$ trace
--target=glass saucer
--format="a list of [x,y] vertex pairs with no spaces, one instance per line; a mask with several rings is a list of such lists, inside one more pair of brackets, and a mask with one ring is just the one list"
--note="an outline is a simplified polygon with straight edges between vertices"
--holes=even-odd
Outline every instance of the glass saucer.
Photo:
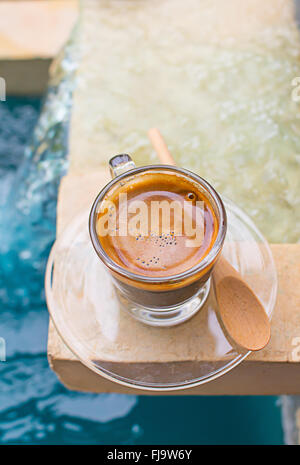
[[[230,371],[250,354],[232,341],[224,328],[220,319],[213,287],[205,304],[198,313],[189,320],[177,326],[161,328],[145,325],[136,320],[122,308],[116,297],[110,277],[93,249],[88,232],[89,207],[75,218],[55,242],[48,260],[45,281],[47,303],[50,314],[56,328],[63,341],[81,362],[100,375],[125,386],[153,391],[177,390],[202,384],[212,380]],[[246,214],[229,200],[223,198],[228,216],[228,229],[223,252],[224,256],[241,274],[251,287],[263,304],[270,319],[274,307],[277,289],[277,280],[276,271],[269,245]]]

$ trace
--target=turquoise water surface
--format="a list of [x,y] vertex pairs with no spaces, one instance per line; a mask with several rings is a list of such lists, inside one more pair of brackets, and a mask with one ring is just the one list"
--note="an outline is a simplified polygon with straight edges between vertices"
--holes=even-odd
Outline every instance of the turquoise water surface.
[[[6,342],[6,361],[0,362],[0,444],[283,444],[280,407],[277,397],[179,397],[146,397],[111,394],[86,394],[69,391],[62,386],[48,365],[46,353],[48,318],[43,289],[43,273],[49,249],[55,237],[55,207],[58,182],[65,169],[64,160],[66,149],[67,123],[63,129],[54,126],[47,135],[57,142],[52,147],[52,152],[41,153],[45,141],[39,145],[39,161],[35,170],[30,171],[35,155],[32,133],[40,112],[41,100],[37,98],[10,98],[5,102],[0,102],[0,204],[1,208],[0,227],[0,302],[1,308],[0,335]],[[48,177],[45,184],[44,177],[50,157],[55,162],[56,174]],[[43,179],[43,196],[40,195],[40,187]]]

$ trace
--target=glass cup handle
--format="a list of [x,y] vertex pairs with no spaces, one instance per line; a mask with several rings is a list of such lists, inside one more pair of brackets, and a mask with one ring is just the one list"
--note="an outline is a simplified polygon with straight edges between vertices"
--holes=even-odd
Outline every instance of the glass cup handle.
[[120,154],[113,157],[109,160],[109,165],[111,177],[114,178],[125,172],[130,170],[136,168],[136,165],[128,154]]

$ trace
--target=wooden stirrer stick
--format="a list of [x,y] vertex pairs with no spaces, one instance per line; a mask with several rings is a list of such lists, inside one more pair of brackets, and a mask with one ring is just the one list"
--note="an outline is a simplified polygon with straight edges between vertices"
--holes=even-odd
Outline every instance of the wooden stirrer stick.
[[[223,256],[220,256],[213,270],[213,277],[220,315],[224,325],[229,335],[237,344],[245,349],[255,351],[259,350],[266,346],[270,338],[270,321],[261,303],[252,290],[242,277]],[[172,165],[176,165],[174,160],[168,149],[166,144],[162,136],[157,128],[153,128],[148,131],[148,136],[162,164]]]

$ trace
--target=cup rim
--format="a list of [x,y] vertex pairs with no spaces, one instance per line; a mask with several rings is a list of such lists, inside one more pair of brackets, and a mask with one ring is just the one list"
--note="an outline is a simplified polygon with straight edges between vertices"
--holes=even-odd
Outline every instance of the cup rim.
[[[92,205],[89,217],[89,232],[92,244],[96,252],[99,257],[109,269],[133,281],[156,284],[167,283],[176,283],[192,276],[200,272],[212,264],[221,250],[225,239],[227,227],[227,217],[225,207],[220,196],[210,183],[201,177],[187,169],[175,167],[170,165],[165,165],[158,164],[139,167],[129,170],[112,179],[98,194]],[[98,204],[102,201],[105,195],[114,184],[127,177],[146,171],[163,170],[161,169],[181,173],[191,178],[202,186],[213,198],[216,204],[219,215],[219,229],[211,250],[199,263],[185,271],[174,275],[159,277],[153,277],[135,273],[124,268],[112,260],[104,250],[98,238],[96,230],[96,213]]]

